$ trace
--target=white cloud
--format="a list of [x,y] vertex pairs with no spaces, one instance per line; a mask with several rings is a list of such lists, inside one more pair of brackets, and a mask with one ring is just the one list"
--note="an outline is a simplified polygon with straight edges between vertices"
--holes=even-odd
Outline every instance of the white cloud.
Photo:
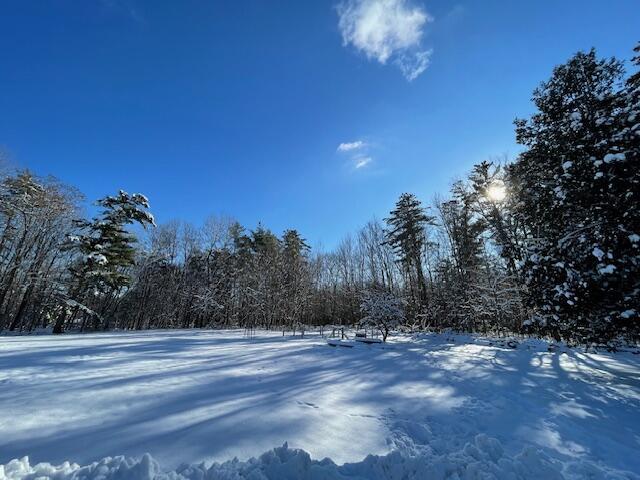
[[345,45],[352,45],[370,59],[374,59],[385,65],[390,58],[400,69],[407,80],[412,81],[428,67],[431,51],[422,47],[425,25],[434,19],[421,7],[411,5],[408,0],[344,0],[338,5],[339,27]]
[[358,141],[341,143],[340,144],[337,149],[338,151],[342,152],[346,152],[360,149],[364,147],[365,143],[360,140],[356,140]]
[[362,168],[368,164],[372,161],[372,157],[356,157],[355,159],[354,157],[355,164],[355,168],[358,169]]
[[356,140],[351,142],[344,142],[339,144],[337,151],[342,154],[346,154],[349,159],[349,165],[356,169],[361,169],[373,161],[373,157],[369,156],[369,151],[371,147],[369,144],[362,140]]
[[408,81],[412,81],[425,71],[429,65],[432,52],[432,50],[427,50],[423,51],[417,52],[411,55],[403,55],[396,59],[395,63],[400,69],[403,74]]

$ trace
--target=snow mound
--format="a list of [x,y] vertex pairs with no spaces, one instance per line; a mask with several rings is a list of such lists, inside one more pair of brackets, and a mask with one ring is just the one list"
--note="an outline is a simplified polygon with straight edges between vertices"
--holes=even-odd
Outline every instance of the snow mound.
[[289,448],[287,444],[244,462],[236,459],[222,463],[215,463],[208,467],[203,464],[183,465],[173,471],[164,471],[148,453],[138,460],[121,456],[109,457],[85,466],[67,462],[57,465],[46,463],[30,464],[28,457],[13,460],[5,465],[0,465],[0,480],[239,480],[243,479],[260,480],[330,480],[348,479],[389,480],[412,479],[455,480],[490,479],[537,479],[558,480],[566,478],[583,478],[586,474],[590,479],[639,478],[627,472],[622,475],[606,473],[593,464],[575,464],[565,465],[551,459],[535,448],[527,447],[514,457],[505,456],[501,443],[495,439],[480,433],[473,443],[468,443],[459,451],[441,455],[405,456],[396,451],[384,456],[369,455],[363,461],[339,466],[329,459],[312,460],[309,454],[303,450]]

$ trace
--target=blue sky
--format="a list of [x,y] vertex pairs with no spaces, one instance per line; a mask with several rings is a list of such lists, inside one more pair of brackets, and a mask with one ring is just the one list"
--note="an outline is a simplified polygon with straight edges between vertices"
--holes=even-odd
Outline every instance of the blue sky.
[[0,143],[15,165],[57,177],[78,187],[91,200],[120,189],[145,193],[159,222],[179,218],[198,224],[209,214],[227,214],[251,228],[259,221],[277,232],[296,227],[315,245],[331,246],[375,215],[383,218],[401,192],[411,191],[427,202],[437,193],[445,193],[452,180],[486,157],[517,154],[512,121],[531,112],[530,91],[575,51],[595,46],[601,55],[628,59],[633,45],[639,40],[640,12],[637,1],[404,1],[400,0],[282,1],[4,0],[0,6]]

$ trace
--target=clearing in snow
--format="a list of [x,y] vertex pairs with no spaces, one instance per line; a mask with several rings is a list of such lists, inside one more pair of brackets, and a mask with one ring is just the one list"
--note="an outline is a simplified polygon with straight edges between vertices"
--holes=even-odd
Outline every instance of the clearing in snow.
[[563,348],[550,352],[543,341],[526,341],[511,349],[505,342],[453,334],[395,337],[388,344],[333,348],[314,333],[303,338],[265,332],[247,338],[242,331],[195,331],[191,330],[79,335],[4,337],[0,343],[0,480],[44,477],[67,478],[251,478],[387,478],[640,478],[640,356],[630,353],[598,354]]

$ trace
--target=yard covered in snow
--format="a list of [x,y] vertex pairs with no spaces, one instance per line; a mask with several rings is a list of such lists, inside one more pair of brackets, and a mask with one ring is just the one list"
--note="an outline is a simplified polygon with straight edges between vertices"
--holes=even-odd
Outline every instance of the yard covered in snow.
[[[640,355],[592,353],[569,349],[549,352],[544,342],[526,341],[516,349],[488,339],[449,335],[392,338],[388,345],[359,345],[355,348],[328,347],[320,336],[291,337],[262,331],[250,339],[240,331],[153,331],[147,332],[0,338],[0,466],[0,479],[46,476],[60,478],[148,478],[168,475],[174,478],[399,478],[640,478]],[[221,463],[237,457],[240,461]]]

